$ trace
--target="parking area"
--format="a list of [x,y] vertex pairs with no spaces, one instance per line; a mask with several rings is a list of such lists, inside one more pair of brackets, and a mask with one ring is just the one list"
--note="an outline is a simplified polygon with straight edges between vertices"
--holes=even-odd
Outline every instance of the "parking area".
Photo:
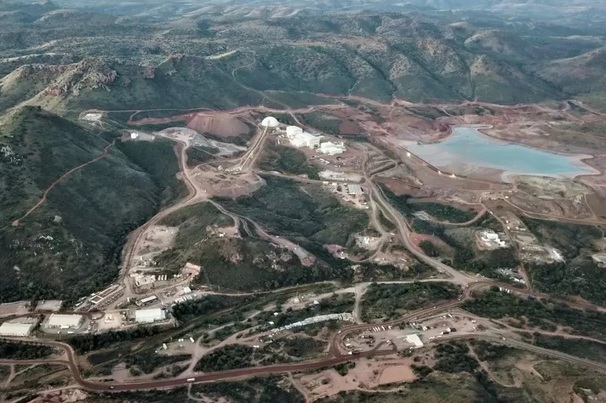
[[419,348],[433,341],[437,341],[441,338],[458,334],[468,334],[480,331],[489,330],[494,327],[487,321],[482,320],[482,324],[478,323],[477,318],[456,312],[451,313],[444,313],[421,320],[405,323],[395,326],[378,324],[365,331],[353,335],[343,340],[348,351],[366,351],[374,348],[381,343],[394,344],[400,350]]
[[358,352],[370,350],[382,343],[391,344],[395,344],[398,350],[403,350],[413,348],[418,348],[423,346],[423,341],[418,330],[408,326],[399,326],[377,325],[369,330],[357,334],[344,340],[345,346],[349,351]]
[[467,334],[477,331],[477,320],[463,315],[452,313],[448,313],[446,314],[439,315],[417,322],[413,322],[408,325],[410,327],[418,330],[428,342],[445,336],[454,333],[463,333]]
[[29,301],[19,301],[17,302],[0,304],[0,317],[4,317],[16,315],[24,315],[28,313],[30,308],[30,304]]
[[106,312],[103,317],[95,321],[95,330],[100,332],[119,329],[125,326],[124,319],[127,317],[119,311],[113,311],[111,312]]
[[43,300],[38,303],[36,307],[36,311],[46,311],[57,312],[61,309],[63,301],[61,300]]

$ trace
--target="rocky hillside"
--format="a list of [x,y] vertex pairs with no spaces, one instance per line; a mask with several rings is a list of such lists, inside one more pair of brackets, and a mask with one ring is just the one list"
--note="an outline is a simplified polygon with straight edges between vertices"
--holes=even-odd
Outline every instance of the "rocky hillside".
[[[193,16],[172,20],[168,26],[137,20],[96,17],[92,23],[89,14],[81,15],[76,12],[62,14],[55,10],[45,14],[32,25],[8,24],[9,30],[21,30],[20,40],[26,48],[20,50],[17,41],[0,62],[0,70],[10,71],[0,80],[0,108],[5,109],[21,104],[36,105],[58,112],[90,108],[109,109],[182,108],[203,107],[226,108],[263,102],[281,104],[263,92],[271,90],[362,96],[384,101],[396,98],[423,102],[473,99],[504,103],[536,102],[573,96],[588,90],[585,85],[567,85],[560,76],[569,74],[570,60],[582,64],[586,77],[600,76],[600,63],[594,62],[604,44],[601,38],[577,35],[554,37],[555,28],[524,24],[515,27],[488,27],[473,23],[437,21],[399,14],[363,14],[320,17],[298,15],[269,19],[247,19],[226,24]],[[72,63],[29,63],[25,55],[15,57],[15,53],[29,53],[28,57],[39,60],[48,55],[61,55]],[[105,35],[97,40],[89,41],[91,27]],[[529,30],[545,30],[544,36],[528,37]],[[39,34],[52,31],[54,37]],[[65,30],[66,24],[74,26],[70,31]]]
[[550,82],[556,83],[560,87],[568,93],[588,93],[602,91],[606,88],[606,46],[583,54],[578,56],[554,61],[548,63],[539,70],[542,78]]

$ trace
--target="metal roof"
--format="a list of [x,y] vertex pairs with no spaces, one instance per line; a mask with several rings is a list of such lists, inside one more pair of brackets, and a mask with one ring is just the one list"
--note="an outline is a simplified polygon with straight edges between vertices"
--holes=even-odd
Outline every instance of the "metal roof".
[[138,322],[151,322],[161,320],[165,318],[165,312],[160,308],[152,308],[148,309],[135,310],[135,320]]
[[0,327],[0,335],[5,336],[28,336],[35,324],[31,323],[24,323],[4,322]]
[[83,318],[82,315],[58,314],[51,314],[45,326],[52,327],[59,327],[63,326],[74,327],[79,327]]

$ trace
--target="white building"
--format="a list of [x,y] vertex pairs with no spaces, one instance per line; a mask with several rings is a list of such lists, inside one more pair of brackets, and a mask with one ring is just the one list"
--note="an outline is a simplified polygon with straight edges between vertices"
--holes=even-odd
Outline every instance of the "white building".
[[143,309],[135,311],[135,321],[139,323],[151,323],[162,320],[166,319],[166,313],[160,308],[153,308],[149,309]]
[[0,336],[26,337],[30,335],[31,332],[35,325],[35,323],[24,323],[8,322],[4,322],[0,327]]
[[136,287],[141,287],[148,286],[156,282],[156,276],[154,275],[147,275],[139,273],[135,273],[133,277],[135,282]]
[[501,239],[500,235],[495,232],[491,230],[482,230],[477,233],[478,240],[479,240],[483,249],[488,249],[507,248],[509,245],[505,240]]
[[361,186],[358,184],[347,184],[347,188],[348,194],[353,195],[359,196],[363,194],[363,190]]
[[417,334],[406,335],[406,341],[409,343],[414,345],[415,347],[413,348],[420,348],[424,346],[423,342],[422,342]]
[[295,126],[288,126],[286,129],[286,136],[289,140],[292,145],[299,148],[301,147],[316,148],[320,147],[320,144],[322,137],[321,135],[315,135],[304,131],[300,128]]
[[294,136],[299,135],[303,133],[303,129],[296,126],[288,126],[286,129],[286,136],[289,138],[296,137]]
[[158,299],[156,295],[152,295],[148,297],[146,297],[140,300],[140,304],[143,305],[147,304],[154,301]]
[[277,119],[271,116],[267,116],[262,120],[261,125],[262,127],[275,128],[279,126],[279,123]]
[[63,314],[51,314],[45,326],[49,328],[74,329],[79,328],[83,321],[83,315]]
[[130,138],[133,139],[137,139],[139,136],[139,134],[135,132],[131,132],[130,134]]
[[341,154],[346,151],[346,148],[344,142],[335,143],[331,142],[323,142],[320,146],[319,151],[324,154],[329,155],[334,155]]

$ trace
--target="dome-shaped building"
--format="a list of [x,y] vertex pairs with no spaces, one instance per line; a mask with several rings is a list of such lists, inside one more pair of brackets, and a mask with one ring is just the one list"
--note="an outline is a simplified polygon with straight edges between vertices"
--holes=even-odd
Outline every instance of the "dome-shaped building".
[[267,116],[262,120],[261,125],[262,127],[275,128],[279,126],[279,123],[277,119],[271,116]]

